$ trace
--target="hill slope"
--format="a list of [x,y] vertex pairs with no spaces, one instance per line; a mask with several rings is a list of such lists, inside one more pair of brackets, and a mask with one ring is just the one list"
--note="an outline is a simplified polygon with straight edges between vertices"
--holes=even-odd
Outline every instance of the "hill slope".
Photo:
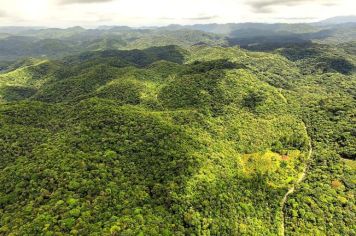
[[[197,46],[181,49],[175,45],[142,50],[122,51],[113,50],[83,53],[56,61],[34,61],[11,67],[0,75],[0,92],[2,99],[0,109],[0,234],[31,235],[47,234],[112,235],[249,235],[278,235],[281,225],[285,225],[285,234],[352,235],[356,230],[352,225],[354,218],[353,186],[351,170],[339,158],[355,159],[355,139],[352,122],[355,105],[354,95],[355,75],[353,69],[344,74],[337,70],[317,71],[303,70],[299,62],[287,57],[288,51],[273,53],[250,52],[236,47],[230,48]],[[285,208],[281,209],[281,201],[288,190],[296,183],[308,164],[307,180],[296,187],[296,194],[289,197]],[[310,140],[315,148],[311,160],[307,163]],[[311,188],[319,189],[310,197]],[[334,212],[338,212],[338,219],[334,218]],[[323,215],[323,221],[315,220]]]

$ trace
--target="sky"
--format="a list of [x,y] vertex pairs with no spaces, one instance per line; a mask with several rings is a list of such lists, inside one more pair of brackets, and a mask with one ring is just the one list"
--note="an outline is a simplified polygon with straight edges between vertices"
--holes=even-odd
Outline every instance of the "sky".
[[136,27],[151,26],[160,26],[172,24],[196,24],[219,23],[258,22],[265,22],[269,23],[278,22],[290,23],[303,22],[312,22],[335,16],[348,15],[352,15],[356,13],[356,0],[0,0],[0,26],[35,26],[58,27],[67,27],[79,25],[85,27],[95,27],[101,25],[124,25]]

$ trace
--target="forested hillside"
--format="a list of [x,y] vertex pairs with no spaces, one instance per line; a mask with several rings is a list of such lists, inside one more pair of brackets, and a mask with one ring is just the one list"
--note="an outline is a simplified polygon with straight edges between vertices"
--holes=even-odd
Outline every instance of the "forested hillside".
[[[234,43],[225,36],[189,29],[164,29],[134,30],[121,27],[108,30],[88,30],[77,27],[65,30],[33,29],[0,39],[0,58],[5,59],[0,65],[0,235],[356,235],[355,216],[355,157],[356,149],[355,110],[356,67],[355,40],[339,44],[321,44],[309,38],[307,43],[286,42],[256,44],[244,46],[235,38]],[[308,26],[299,26],[303,34],[315,32]],[[78,37],[90,39],[78,45]]]
[[333,20],[311,23],[286,24],[280,23],[273,24],[251,23],[243,23],[191,25],[171,25],[163,27],[133,28],[122,26],[105,26],[92,29],[86,29],[81,27],[59,28],[13,27],[0,27],[0,62],[30,57],[57,59],[65,56],[74,55],[82,52],[104,50],[121,50],[144,49],[149,47],[175,45],[185,48],[198,45],[219,46],[225,47],[238,45],[249,50],[266,51],[293,45],[302,45],[314,43],[335,45],[355,41],[356,37],[356,23],[351,17],[349,22],[345,19]]

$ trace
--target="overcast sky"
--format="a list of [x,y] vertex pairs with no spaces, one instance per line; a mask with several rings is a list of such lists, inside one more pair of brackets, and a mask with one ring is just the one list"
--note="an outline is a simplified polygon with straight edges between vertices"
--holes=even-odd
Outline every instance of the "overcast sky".
[[339,15],[351,15],[356,13],[356,0],[0,0],[0,26],[11,25],[65,27],[77,25],[88,27],[94,27],[100,25],[114,25],[147,26],[175,24],[194,24],[238,22],[309,22]]

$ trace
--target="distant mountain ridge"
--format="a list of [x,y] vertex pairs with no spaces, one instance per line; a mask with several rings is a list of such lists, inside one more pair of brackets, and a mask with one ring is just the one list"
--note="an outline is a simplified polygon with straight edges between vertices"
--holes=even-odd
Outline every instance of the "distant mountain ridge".
[[356,15],[351,15],[347,16],[338,16],[326,19],[319,22],[317,23],[326,24],[335,24],[352,23],[356,23]]
[[192,25],[170,25],[162,27],[142,28],[133,28],[126,26],[100,26],[95,29],[88,29],[78,26],[67,28],[16,27],[0,27],[0,60],[14,60],[24,57],[40,57],[55,58],[67,56],[86,51],[109,50],[119,50],[142,49],[150,47],[174,45],[187,48],[196,45],[221,46],[238,46],[252,50],[261,50],[266,51],[292,44],[307,44],[311,42],[336,44],[356,41],[356,16],[342,16],[328,19],[315,23],[296,23],[292,24],[280,23],[269,24],[257,23],[200,24]]
[[[350,15],[346,16],[337,16],[329,18],[312,23],[296,22],[298,23],[265,23],[253,22],[231,23],[225,23],[221,24],[217,23],[201,24],[186,25],[174,24],[158,27],[133,27],[122,25],[100,25],[97,27],[91,29],[98,30],[122,30],[153,29],[165,29],[176,30],[184,28],[184,29],[188,28],[208,32],[215,33],[226,34],[233,28],[248,28],[263,25],[268,27],[288,25],[293,26],[315,27],[315,25],[337,24],[352,23],[356,23],[356,15]],[[8,34],[32,31],[45,30],[57,31],[66,30],[76,31],[87,30],[91,30],[80,26],[76,26],[65,28],[56,28],[36,26],[32,26],[28,27],[24,26],[0,26],[0,33],[10,33]]]

